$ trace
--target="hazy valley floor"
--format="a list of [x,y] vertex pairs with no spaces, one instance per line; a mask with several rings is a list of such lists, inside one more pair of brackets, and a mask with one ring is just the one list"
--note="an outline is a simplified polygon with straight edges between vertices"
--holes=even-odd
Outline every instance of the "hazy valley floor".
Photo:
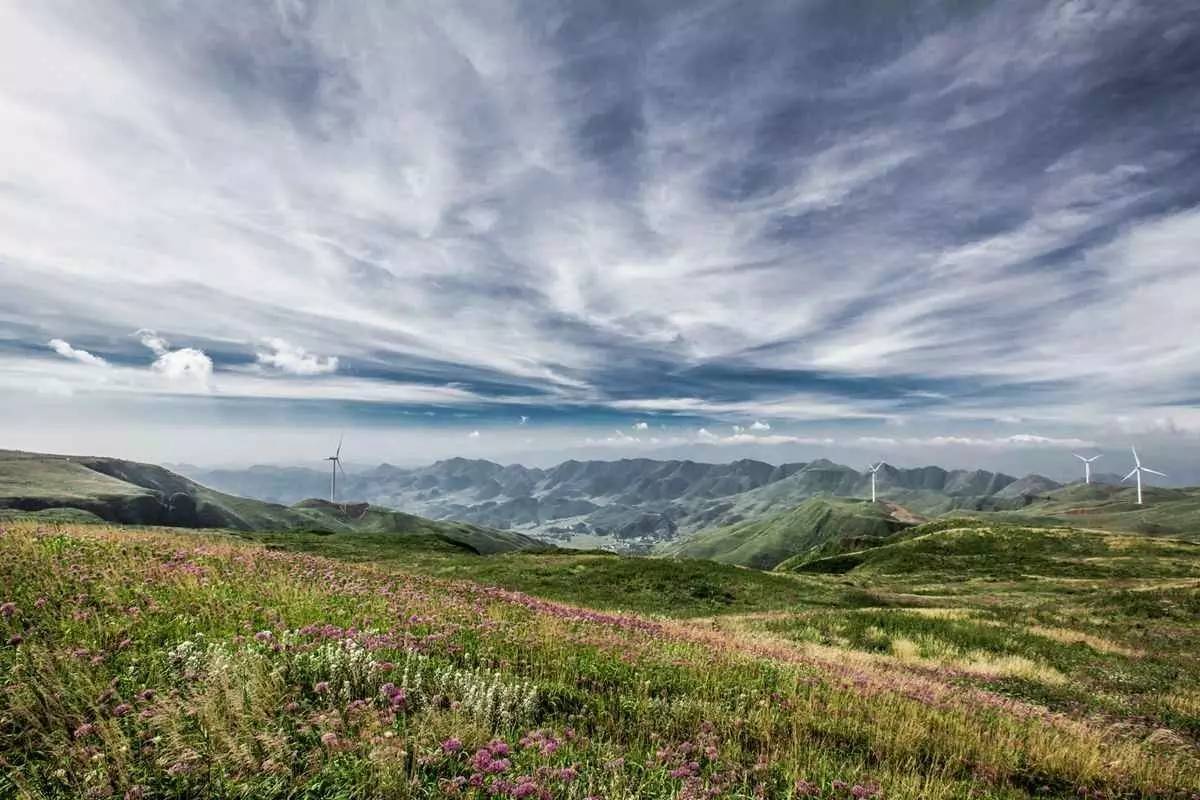
[[9,521],[0,535],[0,797],[588,797],[1193,798],[1200,796],[1200,546],[1060,529],[936,530],[834,574],[769,574],[716,564],[571,553],[517,553],[481,558],[441,541],[365,535],[229,534]]

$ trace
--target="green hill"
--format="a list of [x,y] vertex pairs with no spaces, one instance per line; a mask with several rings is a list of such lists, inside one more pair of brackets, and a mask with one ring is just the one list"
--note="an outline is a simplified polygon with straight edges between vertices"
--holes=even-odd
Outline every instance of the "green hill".
[[47,519],[78,519],[81,512],[105,521],[139,525],[163,525],[188,528],[217,528],[244,531],[281,531],[321,533],[366,533],[438,538],[480,554],[547,549],[544,543],[519,533],[454,522],[439,522],[362,503],[334,504],[321,500],[308,500],[289,507],[218,492],[156,465],[107,458],[59,456],[0,450],[0,507],[10,516],[15,513],[38,515]]
[[896,507],[862,500],[816,496],[785,512],[707,531],[668,548],[666,554],[682,558],[704,558],[726,563],[768,570],[789,562],[795,563],[819,555],[859,548],[884,541],[887,537],[912,525],[895,515]]
[[997,513],[996,517],[1017,522],[1044,522],[1050,520],[1084,527],[1200,540],[1200,488],[1178,488],[1144,487],[1144,505],[1137,505],[1135,487],[1100,484],[1073,484],[1037,496],[1033,502],[1019,511]]
[[796,572],[890,576],[920,574],[928,578],[940,575],[954,580],[1047,577],[1077,579],[1200,578],[1200,544],[1187,541],[1064,527],[1027,527],[974,520],[940,521],[920,526],[890,542],[867,549],[816,559],[794,566]]

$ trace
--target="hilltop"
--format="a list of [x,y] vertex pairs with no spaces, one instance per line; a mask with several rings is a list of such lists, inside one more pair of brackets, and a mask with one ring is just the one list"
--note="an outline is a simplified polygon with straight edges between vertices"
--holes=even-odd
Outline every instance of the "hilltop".
[[827,497],[814,497],[787,511],[703,532],[672,546],[664,547],[664,553],[678,557],[702,558],[765,570],[770,570],[788,562],[846,549],[857,549],[871,542],[880,542],[911,525],[911,517],[895,505]]
[[281,531],[331,533],[364,532],[416,537],[437,537],[482,554],[519,549],[545,549],[545,544],[522,534],[458,522],[435,521],[365,503],[332,504],[325,500],[307,499],[289,507],[219,492],[159,466],[110,458],[53,455],[0,450],[0,509],[38,514],[47,519],[107,521],[138,525],[162,525],[186,528],[219,528],[243,531]]

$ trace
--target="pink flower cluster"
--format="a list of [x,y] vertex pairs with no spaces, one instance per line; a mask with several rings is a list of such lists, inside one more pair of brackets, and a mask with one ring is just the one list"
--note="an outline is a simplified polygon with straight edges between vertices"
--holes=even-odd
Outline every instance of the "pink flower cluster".
[[[494,738],[467,758],[461,741],[455,737],[441,743],[442,753],[468,772],[440,782],[439,787],[445,796],[459,796],[472,790],[480,790],[490,796],[502,798],[548,800],[556,794],[555,789],[575,781],[580,773],[574,765],[554,767],[545,763],[526,772],[518,773],[514,763],[517,756],[512,747],[502,739]],[[518,742],[522,751],[541,757],[552,756],[557,750],[561,739],[549,731],[530,731]]]

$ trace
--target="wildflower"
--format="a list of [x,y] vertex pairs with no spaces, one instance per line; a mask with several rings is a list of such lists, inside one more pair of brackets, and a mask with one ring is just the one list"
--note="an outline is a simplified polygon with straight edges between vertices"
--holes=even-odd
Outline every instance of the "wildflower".
[[17,608],[16,603],[9,601],[0,604],[0,615],[7,619],[12,617],[16,614]]
[[124,800],[142,800],[145,796],[146,789],[139,785],[135,785],[125,792],[124,796]]
[[268,630],[263,630],[254,634],[254,639],[259,642],[266,642],[270,641],[272,637],[272,633]]
[[96,729],[93,723],[84,723],[76,728],[73,734],[74,738],[77,739],[83,738],[91,734]]
[[338,741],[336,734],[332,732],[326,732],[319,738],[322,744],[328,747],[334,747]]
[[796,797],[815,797],[819,795],[820,791],[818,786],[801,778],[796,781],[794,789]]
[[314,686],[314,691],[318,694],[324,694],[329,692],[329,681],[318,681]]
[[20,645],[23,641],[23,637],[19,634],[13,634],[8,640],[8,645],[15,647]]
[[457,738],[451,738],[442,742],[441,745],[442,751],[449,754],[460,752],[463,746],[461,741]]
[[129,714],[132,710],[132,706],[127,703],[121,703],[114,707],[112,712],[115,717],[123,717]]

